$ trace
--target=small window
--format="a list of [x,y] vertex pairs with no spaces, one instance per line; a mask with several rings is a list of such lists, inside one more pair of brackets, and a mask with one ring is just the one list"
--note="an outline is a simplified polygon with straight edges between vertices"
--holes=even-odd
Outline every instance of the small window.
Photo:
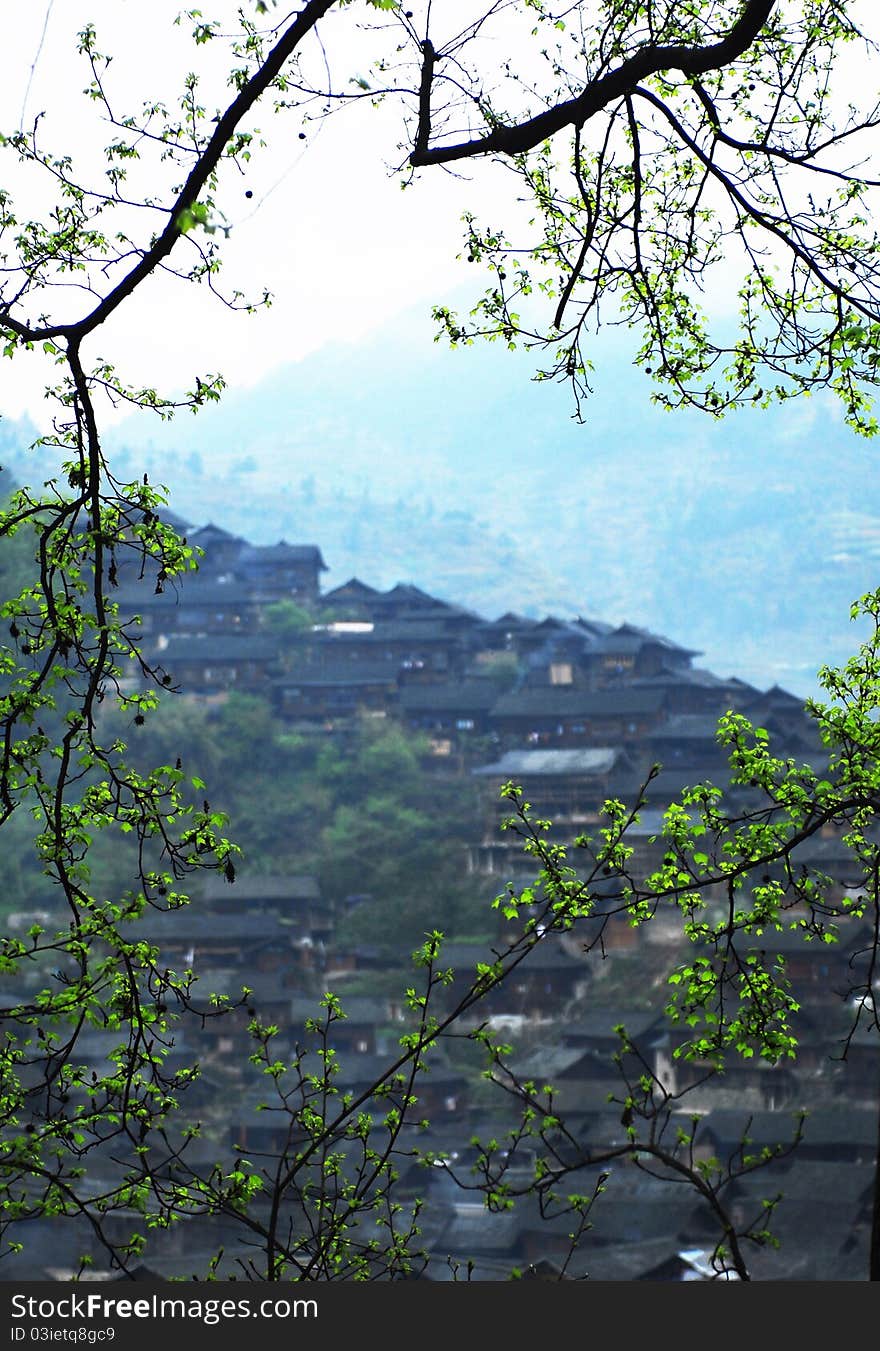
[[571,663],[552,663],[549,668],[550,672],[550,681],[551,685],[571,685],[573,682],[573,671]]

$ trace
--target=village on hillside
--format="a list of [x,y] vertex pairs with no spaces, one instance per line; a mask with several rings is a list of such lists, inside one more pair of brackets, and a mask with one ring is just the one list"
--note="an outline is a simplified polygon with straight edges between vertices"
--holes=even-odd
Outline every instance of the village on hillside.
[[[767,731],[776,753],[821,770],[825,750],[799,698],[778,687],[763,690],[699,666],[700,653],[645,628],[588,618],[483,617],[405,581],[383,592],[356,578],[324,591],[325,562],[318,545],[285,543],[259,547],[212,524],[199,527],[168,517],[202,555],[197,571],[177,581],[142,578],[120,566],[113,598],[149,660],[183,699],[218,707],[234,691],[261,696],[289,729],[342,742],[359,719],[387,719],[426,736],[425,774],[478,785],[481,810],[461,855],[461,869],[476,880],[525,886],[535,870],[515,833],[500,828],[510,809],[499,789],[515,781],[561,842],[598,826],[606,799],[644,803],[628,837],[645,876],[661,859],[663,810],[687,784],[728,781],[727,757],[716,736],[718,719],[732,709]],[[854,920],[834,944],[808,941],[796,927],[762,935],[760,945],[782,956],[802,1006],[796,1060],[731,1059],[720,1076],[674,1054],[689,1030],[666,1018],[667,974],[685,956],[680,922],[660,914],[643,926],[598,907],[601,941],[586,944],[579,928],[551,937],[475,1009],[464,1029],[488,1023],[511,1040],[511,1082],[553,1085],[553,1114],[565,1123],[540,1144],[578,1162],[566,1189],[594,1192],[598,1158],[629,1139],[627,1087],[647,1073],[664,1097],[660,1113],[655,1092],[644,1126],[690,1137],[691,1157],[730,1162],[724,1197],[738,1223],[779,1193],[772,1226],[782,1245],[754,1244],[748,1255],[756,1279],[864,1280],[876,1148],[878,1088],[876,1045],[854,1023],[851,997],[867,937]],[[360,898],[327,896],[315,876],[243,870],[231,887],[222,876],[203,883],[184,910],[143,917],[144,932],[173,968],[191,968],[208,989],[229,993],[251,986],[250,1010],[180,1026],[173,1055],[202,1071],[187,1101],[197,1101],[204,1129],[187,1156],[211,1164],[220,1148],[260,1160],[291,1148],[289,1117],[265,1108],[266,1081],[249,1061],[253,1010],[290,1045],[302,1043],[327,989],[338,995],[346,1015],[331,1028],[342,1090],[359,1093],[392,1061],[412,1013],[389,979],[383,949],[338,941],[339,910]],[[404,1200],[425,1197],[418,1244],[428,1253],[423,1279],[505,1280],[515,1271],[537,1279],[698,1280],[716,1277],[708,1258],[719,1238],[717,1218],[705,1196],[634,1166],[621,1151],[573,1254],[571,1214],[544,1209],[531,1195],[510,1208],[487,1209],[469,1171],[477,1139],[504,1138],[518,1120],[517,1088],[488,1082],[480,1070],[439,1047],[418,1089],[423,1127],[397,1185]],[[202,1255],[225,1248],[221,1274],[234,1275],[241,1240],[222,1220],[193,1217],[153,1236],[145,1259],[154,1277],[190,1279]],[[807,840],[797,861],[826,873],[838,897],[859,885],[849,853],[833,831]],[[35,1219],[33,1241],[46,1258],[29,1279],[66,1279],[84,1233]],[[510,941],[501,915],[491,943],[450,942],[442,961],[456,972],[443,997],[452,1008],[462,982]],[[113,1036],[91,1027],[82,1032],[77,1053],[103,1063]],[[750,789],[738,785],[723,798],[733,813],[748,808]],[[752,1170],[742,1160],[764,1151],[772,1162]],[[510,1171],[535,1164],[523,1147]],[[434,1167],[418,1163],[414,1149],[437,1155]]]

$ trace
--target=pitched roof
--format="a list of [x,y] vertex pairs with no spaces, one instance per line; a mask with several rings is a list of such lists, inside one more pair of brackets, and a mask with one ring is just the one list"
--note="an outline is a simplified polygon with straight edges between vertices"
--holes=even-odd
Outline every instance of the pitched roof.
[[599,637],[604,636],[613,631],[614,626],[608,622],[578,616],[573,622],[575,626],[581,629],[589,635],[595,637]]
[[718,723],[717,716],[710,714],[676,714],[671,716],[662,724],[645,733],[645,741],[709,741],[716,742]]
[[163,664],[177,663],[270,662],[278,658],[277,644],[271,638],[248,634],[227,634],[219,633],[201,636],[169,635],[161,654]]
[[564,1043],[587,1040],[609,1041],[619,1046],[619,1039],[613,1028],[623,1025],[630,1040],[635,1041],[662,1028],[666,1028],[665,1015],[661,1009],[643,1011],[624,1008],[603,1008],[591,1007],[588,1011],[567,1018],[559,1033]]
[[153,578],[147,578],[141,583],[128,580],[111,596],[123,606],[137,610],[176,607],[183,610],[195,607],[237,605],[241,607],[256,606],[259,602],[248,585],[238,580],[222,582],[197,571],[169,579],[161,591],[156,592]]
[[318,900],[321,896],[321,890],[317,878],[312,875],[291,875],[281,874],[263,875],[238,872],[232,886],[223,878],[213,874],[206,879],[201,889],[202,896],[208,901],[222,896],[225,900],[232,893],[243,901],[265,902],[270,901]]
[[628,687],[614,690],[590,691],[549,686],[525,688],[502,695],[493,708],[493,716],[501,717],[564,716],[607,717],[658,713],[664,705],[665,697],[662,690],[635,690]]
[[228,945],[234,943],[247,944],[282,941],[287,945],[293,931],[276,912],[252,910],[224,915],[220,925],[216,914],[197,913],[190,905],[176,909],[159,911],[151,909],[133,923],[129,932],[134,939],[144,938],[151,942],[175,941],[179,943],[201,943]]
[[399,705],[402,710],[411,712],[424,711],[450,711],[489,710],[497,700],[497,688],[489,681],[479,681],[465,684],[440,684],[404,686],[400,694]]
[[670,652],[675,652],[690,656],[702,655],[698,650],[686,648],[663,636],[630,624],[624,624],[596,639],[591,648],[596,654],[636,653],[648,646],[660,647]]
[[190,534],[189,542],[203,548],[208,547],[213,543],[234,542],[246,547],[250,547],[242,537],[235,535],[210,521]]
[[536,626],[538,621],[518,614],[511,611],[507,611],[496,619],[491,621],[484,621],[487,628],[509,629],[514,628],[532,628]]
[[592,747],[543,750],[513,750],[506,752],[497,762],[474,768],[471,772],[478,776],[508,778],[522,776],[598,775],[607,773],[617,765],[623,756],[622,750],[615,747]]
[[253,563],[274,566],[288,562],[316,564],[319,570],[329,570],[323,559],[320,548],[312,544],[291,544],[282,539],[274,545],[261,546],[249,545],[242,553],[241,564]]
[[672,687],[696,688],[717,690],[719,695],[725,692],[735,692],[741,698],[750,693],[759,695],[758,689],[735,677],[722,677],[710,670],[699,667],[663,667],[659,671],[651,675],[634,677],[631,682],[633,686],[642,688],[659,687],[667,688]]
[[345,582],[322,594],[322,602],[326,603],[341,599],[358,598],[370,598],[379,596],[380,592],[375,588],[363,582],[358,577],[352,577]]
[[753,707],[771,708],[788,711],[804,711],[804,700],[784,689],[776,683],[744,706],[746,712]]
[[397,583],[394,587],[375,596],[375,603],[379,605],[406,603],[418,608],[431,608],[454,609],[458,608],[453,604],[433,596],[410,583]]
[[542,1083],[549,1083],[583,1061],[589,1054],[584,1047],[568,1047],[544,1045],[534,1049],[520,1059],[514,1059],[509,1067],[519,1080],[538,1080]]
[[395,684],[400,668],[398,661],[349,661],[314,663],[301,666],[278,678],[274,683],[278,689],[337,687]]

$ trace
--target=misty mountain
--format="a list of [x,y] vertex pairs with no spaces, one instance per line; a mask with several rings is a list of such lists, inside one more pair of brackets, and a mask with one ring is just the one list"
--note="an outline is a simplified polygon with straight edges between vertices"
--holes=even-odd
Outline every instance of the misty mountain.
[[824,661],[845,661],[862,632],[849,621],[850,602],[880,583],[880,493],[873,470],[876,447],[848,430],[826,400],[799,400],[768,411],[743,411],[719,422],[693,412],[663,413],[650,403],[650,383],[631,363],[625,334],[611,329],[598,350],[596,389],[582,426],[573,419],[570,393],[563,386],[530,381],[535,365],[529,354],[487,346],[454,350],[434,342],[429,320],[411,313],[363,343],[338,343],[298,362],[278,367],[253,387],[228,390],[221,404],[167,424],[138,414],[117,425],[106,439],[120,467],[134,478],[144,470],[169,487],[173,509],[197,525],[212,521],[257,542],[319,543],[328,566],[325,588],[357,575],[378,588],[406,580],[493,617],[510,608],[530,615],[575,614],[646,625],[703,652],[700,664],[765,685],[777,682],[803,696],[815,692],[815,670]]

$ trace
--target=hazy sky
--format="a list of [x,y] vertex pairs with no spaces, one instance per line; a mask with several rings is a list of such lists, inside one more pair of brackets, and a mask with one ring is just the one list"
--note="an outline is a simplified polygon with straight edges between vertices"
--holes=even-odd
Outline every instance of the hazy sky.
[[[94,337],[90,351],[119,361],[130,379],[178,387],[197,373],[221,371],[232,384],[250,383],[270,368],[299,357],[340,335],[357,339],[403,309],[423,301],[426,311],[466,277],[466,264],[455,262],[462,238],[461,214],[467,205],[478,209],[492,199],[491,185],[510,178],[487,164],[469,167],[462,179],[437,169],[404,192],[388,166],[401,159],[399,109],[363,104],[325,123],[310,125],[302,141],[297,113],[258,119],[271,136],[271,147],[256,158],[247,179],[228,172],[224,200],[231,231],[224,247],[224,273],[230,285],[259,296],[264,286],[274,294],[273,308],[256,316],[233,314],[193,287],[153,280]],[[115,53],[108,83],[122,107],[137,109],[142,97],[177,97],[173,71],[206,51],[186,43],[171,23],[181,6],[173,0],[71,0],[28,0],[27,4],[4,7],[3,32],[6,54],[0,96],[0,131],[31,124],[37,114],[47,110],[45,145],[74,150],[79,164],[93,145],[99,150],[112,134],[98,107],[79,94],[89,80],[88,66],[76,53],[76,34],[88,19],[96,24],[100,50]],[[41,413],[43,388],[51,373],[39,356],[0,365],[0,411],[12,416]],[[348,26],[328,33],[327,52],[337,51],[333,75],[339,86],[361,73],[357,47],[348,40],[354,6],[338,17]],[[23,209],[28,195],[16,179],[12,155],[0,156],[0,181],[15,188],[16,203]],[[203,10],[207,16],[235,9],[224,0]],[[169,33],[184,55],[176,59],[167,44]]]
[[[454,175],[442,169],[424,171],[406,192],[389,167],[405,157],[399,106],[393,101],[377,109],[367,101],[327,121],[304,126],[297,111],[274,117],[267,108],[257,119],[270,144],[256,155],[246,178],[228,170],[219,193],[231,229],[223,249],[226,284],[257,296],[266,287],[274,297],[273,307],[252,317],[228,312],[204,290],[155,276],[91,338],[86,357],[102,356],[118,364],[123,378],[169,390],[191,385],[195,376],[219,371],[237,388],[338,338],[359,339],[412,305],[424,305],[426,361],[430,359],[430,306],[474,278],[466,263],[456,261],[462,238],[461,213],[469,207],[484,224],[507,225],[516,213],[516,180],[498,165],[474,160]],[[90,76],[86,61],[76,54],[76,34],[88,20],[97,26],[99,50],[114,54],[107,84],[117,112],[137,111],[143,99],[162,97],[173,107],[185,72],[197,61],[210,67],[215,43],[193,48],[188,25],[173,27],[178,0],[32,0],[3,8],[4,79],[0,86],[0,131],[28,125],[45,111],[43,145],[75,154],[75,170],[99,180],[102,146],[116,135],[98,104],[81,97]],[[324,19],[320,28],[335,89],[347,89],[366,72],[364,37],[357,27],[359,13],[375,23],[376,13],[359,0]],[[45,414],[43,388],[53,373],[40,353],[0,365],[0,415]],[[21,180],[11,153],[0,154],[0,183],[12,188],[21,214],[39,210],[39,201],[30,202],[34,173]],[[211,109],[228,100],[227,66],[220,62],[202,100]],[[445,22],[457,11],[474,16],[473,0],[445,0],[432,11]],[[82,313],[83,301],[74,294],[52,315],[70,319]],[[235,0],[203,5],[205,18],[235,14]],[[721,284],[705,298],[713,309],[732,301],[732,288]],[[506,55],[497,42],[489,54],[496,64]],[[865,11],[864,0],[854,0],[852,11]]]

